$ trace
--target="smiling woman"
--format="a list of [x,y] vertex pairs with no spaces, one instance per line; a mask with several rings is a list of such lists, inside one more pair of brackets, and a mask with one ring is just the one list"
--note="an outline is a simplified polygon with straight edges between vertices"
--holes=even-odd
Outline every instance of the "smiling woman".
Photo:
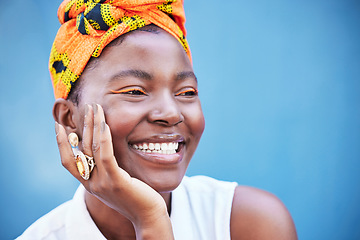
[[[85,69],[81,77],[84,82],[81,97],[76,110],[70,111],[79,114],[86,103],[99,103],[104,110],[107,123],[110,127],[114,149],[114,154],[119,166],[124,169],[132,176],[144,181],[158,191],[169,192],[176,188],[179,184],[199,141],[204,128],[204,120],[197,94],[188,94],[197,92],[197,82],[188,57],[183,49],[176,39],[163,30],[159,29],[159,35],[146,31],[147,27],[144,27],[145,31],[139,30],[130,33],[120,45],[110,46],[103,51],[96,66],[89,70]],[[161,146],[161,150],[167,151],[168,143],[172,145],[180,145],[176,152],[171,154],[155,152],[149,152],[148,147],[152,144]],[[82,130],[83,116],[77,116],[78,124]],[[55,109],[60,109],[64,101],[60,99]],[[147,148],[140,151],[132,146],[135,145]],[[80,129],[77,134],[82,135]]]
[[[275,196],[260,190],[201,176],[189,178],[184,175],[201,137],[205,124],[198,93],[197,79],[192,67],[190,52],[186,42],[182,1],[139,1],[64,1],[59,10],[59,15],[62,25],[55,40],[50,59],[50,66],[56,99],[53,109],[57,139],[62,164],[81,184],[72,200],[60,206],[30,226],[18,239],[188,239],[296,239],[296,232],[291,217],[285,207]],[[90,167],[86,173],[86,177],[82,176],[88,163]],[[73,140],[75,135],[79,137],[79,142]]]

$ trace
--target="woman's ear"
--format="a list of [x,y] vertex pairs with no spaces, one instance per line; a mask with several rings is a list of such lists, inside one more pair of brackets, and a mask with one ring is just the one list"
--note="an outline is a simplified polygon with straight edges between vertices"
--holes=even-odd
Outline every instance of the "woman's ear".
[[80,126],[78,126],[79,120],[78,122],[79,116],[78,108],[73,104],[73,102],[60,98],[55,101],[53,108],[53,114],[54,120],[63,126],[68,134],[71,132],[77,132],[77,131]]

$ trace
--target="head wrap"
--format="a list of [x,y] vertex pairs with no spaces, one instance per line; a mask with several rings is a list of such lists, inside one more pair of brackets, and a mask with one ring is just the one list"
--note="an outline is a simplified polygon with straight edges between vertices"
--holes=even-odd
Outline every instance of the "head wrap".
[[73,85],[80,76],[91,57],[98,57],[107,44],[121,35],[147,25],[154,24],[160,27],[172,35],[180,41],[191,61],[191,56],[189,47],[185,38],[186,33],[185,26],[185,16],[183,6],[183,0],[64,0],[58,10],[58,16],[61,26],[55,38],[50,55],[49,65],[50,73],[54,89],[55,98],[62,98],[66,99]]

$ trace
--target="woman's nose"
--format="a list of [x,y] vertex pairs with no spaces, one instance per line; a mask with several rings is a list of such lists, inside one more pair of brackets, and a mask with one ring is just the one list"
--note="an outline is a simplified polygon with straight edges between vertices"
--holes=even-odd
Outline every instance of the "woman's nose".
[[176,100],[175,97],[170,94],[163,94],[163,95],[159,97],[158,96],[154,102],[153,100],[153,105],[151,110],[149,113],[148,118],[150,122],[155,123],[166,126],[174,126],[182,122],[183,122],[184,118],[181,112],[179,104]]

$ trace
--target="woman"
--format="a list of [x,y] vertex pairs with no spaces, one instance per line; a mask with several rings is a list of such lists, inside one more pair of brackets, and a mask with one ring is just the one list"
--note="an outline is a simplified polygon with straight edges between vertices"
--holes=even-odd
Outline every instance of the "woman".
[[57,140],[63,166],[82,183],[73,199],[55,209],[30,226],[19,239],[196,239],[296,239],[296,233],[291,217],[285,207],[275,196],[260,190],[219,181],[206,177],[184,177],[188,165],[201,137],[205,124],[198,95],[197,80],[192,68],[190,51],[185,38],[184,15],[182,1],[139,0],[135,1],[75,1],[65,0],[59,8],[58,16],[62,25],[55,40],[50,58],[50,68],[56,99],[53,110]]

